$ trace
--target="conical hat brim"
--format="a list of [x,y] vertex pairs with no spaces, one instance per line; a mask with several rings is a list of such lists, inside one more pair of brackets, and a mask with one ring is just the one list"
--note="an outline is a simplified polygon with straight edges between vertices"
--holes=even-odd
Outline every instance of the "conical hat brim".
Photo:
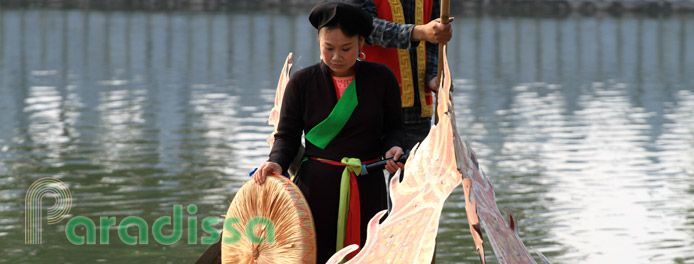
[[[262,185],[257,184],[252,180],[246,182],[238,192],[231,203],[226,216],[227,221],[232,220],[231,229],[225,225],[222,238],[222,263],[314,263],[316,259],[315,229],[310,209],[306,200],[298,187],[287,178],[279,176],[269,176]],[[254,243],[246,232],[247,225],[255,218],[254,225],[251,232],[258,238],[263,237],[264,241],[260,243]],[[274,241],[271,241],[272,231],[268,225],[260,224],[258,219],[268,219],[274,229]],[[238,230],[239,237],[234,239],[234,230]],[[239,239],[233,243],[229,243]]]

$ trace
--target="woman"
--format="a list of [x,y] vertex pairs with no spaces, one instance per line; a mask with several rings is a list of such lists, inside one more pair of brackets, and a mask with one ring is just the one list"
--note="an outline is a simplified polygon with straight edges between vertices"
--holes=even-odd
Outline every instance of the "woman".
[[[383,175],[380,171],[357,177],[352,168],[357,168],[359,164],[375,161],[382,157],[398,159],[403,153],[401,146],[403,140],[399,86],[394,74],[386,66],[358,60],[365,38],[372,31],[372,18],[358,7],[344,3],[329,2],[316,5],[311,12],[309,20],[318,31],[321,61],[295,73],[287,85],[274,144],[267,162],[263,163],[253,176],[256,183],[262,184],[268,175],[280,174],[287,169],[301,143],[301,135],[305,133],[305,156],[295,179],[307,199],[313,215],[316,229],[318,263],[325,263],[338,249],[351,244],[365,245],[367,222],[379,211],[386,209],[386,189]],[[403,164],[391,162],[385,168],[393,173]],[[356,166],[345,166],[342,161]]]

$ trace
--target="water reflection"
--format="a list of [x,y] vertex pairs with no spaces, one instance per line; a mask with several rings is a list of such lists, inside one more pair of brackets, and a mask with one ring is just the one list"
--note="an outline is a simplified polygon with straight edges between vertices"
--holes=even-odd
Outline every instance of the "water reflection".
[[[694,108],[685,108],[692,104],[692,79],[679,73],[691,68],[693,57],[682,47],[693,39],[684,19],[598,18],[587,19],[549,20],[515,18],[465,19],[456,28],[456,42],[466,46],[451,50],[458,76],[456,101],[464,109],[457,122],[468,129],[461,132],[476,143],[485,165],[495,181],[500,206],[511,208],[521,220],[521,236],[534,236],[528,243],[549,252],[557,262],[576,263],[665,263],[675,260],[691,260],[691,224],[686,220],[691,209],[684,198],[691,193],[672,182],[691,184]],[[660,159],[661,155],[668,152],[678,159]],[[664,127],[675,127],[678,132]]]
[[[60,225],[45,226],[43,246],[22,245],[24,190],[39,177],[57,177],[70,185],[75,201],[71,214],[92,217],[137,215],[149,221],[171,213],[172,204],[197,204],[200,218],[222,214],[251,169],[265,159],[268,151],[265,139],[271,128],[264,124],[274,98],[275,78],[288,51],[295,52],[297,69],[318,61],[315,30],[306,22],[306,14],[257,13],[167,13],[35,10],[4,10],[0,12],[0,194],[0,231],[2,254],[9,262],[32,262],[55,259],[65,262],[86,262],[128,259],[135,262],[191,262],[205,249],[205,245],[139,245],[136,250],[117,241],[94,250],[68,244]],[[474,144],[481,163],[495,185],[500,208],[513,213],[522,239],[558,263],[688,263],[693,260],[694,208],[689,201],[694,197],[694,111],[694,54],[687,49],[694,39],[693,17],[642,18],[625,16],[557,19],[508,17],[457,17],[449,53],[456,90],[454,97],[461,134]],[[464,215],[462,191],[457,190],[444,206],[437,254],[441,262],[472,262],[477,260]]]

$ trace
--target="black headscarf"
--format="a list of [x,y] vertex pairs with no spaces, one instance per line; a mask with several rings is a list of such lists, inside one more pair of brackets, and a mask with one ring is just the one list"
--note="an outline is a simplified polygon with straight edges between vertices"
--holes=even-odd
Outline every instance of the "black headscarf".
[[332,28],[338,26],[347,36],[359,35],[365,37],[369,36],[373,28],[372,21],[372,17],[358,6],[342,2],[324,2],[315,6],[310,13],[309,20],[314,27],[318,30],[324,27]]

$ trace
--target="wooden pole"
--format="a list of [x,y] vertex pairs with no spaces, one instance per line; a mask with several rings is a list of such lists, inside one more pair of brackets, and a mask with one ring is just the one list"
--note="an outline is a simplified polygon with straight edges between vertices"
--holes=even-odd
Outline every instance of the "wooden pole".
[[[438,58],[437,81],[440,85],[443,75],[443,57],[447,55],[444,52],[444,48],[447,44],[447,42],[442,42],[444,43],[439,43]],[[440,11],[441,11],[440,16],[441,23],[448,24],[449,22],[450,4],[450,0],[441,0]],[[439,123],[438,122],[437,103],[438,100],[436,100],[434,106],[434,110],[435,124]],[[439,87],[440,89],[444,87]]]
[[[441,0],[441,7],[440,5],[441,13],[440,15],[441,23],[445,24],[449,24],[450,2],[449,0]],[[439,44],[438,63],[438,71],[437,69],[439,83],[440,82],[442,74],[443,74],[443,61],[441,58],[446,55],[443,53],[444,48],[442,47],[447,45],[447,41]]]
[[[447,44],[447,42],[442,42],[444,43],[439,43],[438,58],[437,77],[437,81],[440,85],[443,75],[444,68],[443,61],[443,57],[447,55],[444,52],[444,48]],[[448,24],[449,22],[450,4],[449,0],[441,0],[440,11],[441,9],[440,19],[443,24]],[[434,106],[434,112],[435,124],[438,124],[439,119],[438,117],[437,108],[438,100],[436,100]],[[436,260],[436,249],[437,247],[435,243],[434,255],[433,253],[431,264],[435,264]],[[442,89],[444,87],[439,86],[439,89]]]

